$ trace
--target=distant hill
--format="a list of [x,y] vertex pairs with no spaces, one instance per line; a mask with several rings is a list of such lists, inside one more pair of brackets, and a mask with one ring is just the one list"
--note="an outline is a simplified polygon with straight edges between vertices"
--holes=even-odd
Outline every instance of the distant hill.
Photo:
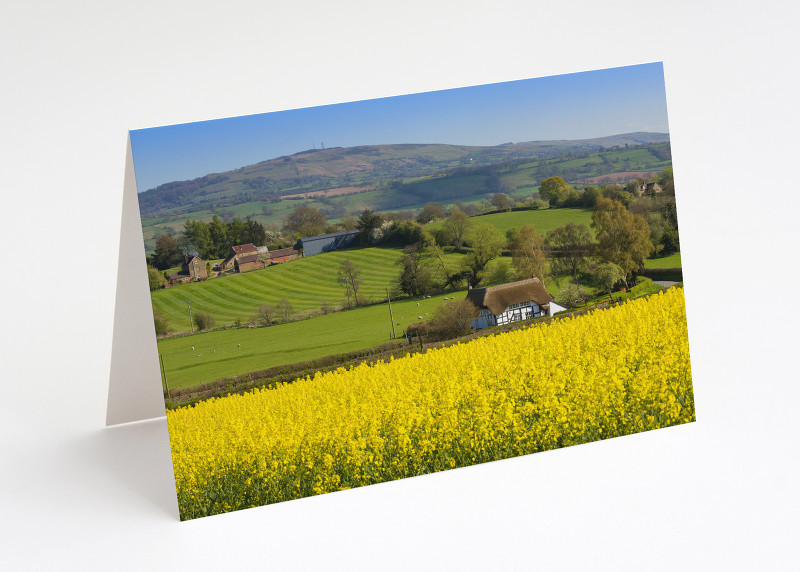
[[273,202],[286,195],[346,187],[362,187],[380,185],[393,181],[445,173],[457,169],[496,165],[525,160],[564,159],[593,152],[669,142],[669,134],[640,132],[589,139],[540,141],[502,144],[497,146],[466,146],[439,144],[394,144],[308,150],[258,163],[223,173],[211,174],[193,180],[169,182],[139,194],[141,214],[150,217],[202,209],[223,200],[229,205],[260,201]]

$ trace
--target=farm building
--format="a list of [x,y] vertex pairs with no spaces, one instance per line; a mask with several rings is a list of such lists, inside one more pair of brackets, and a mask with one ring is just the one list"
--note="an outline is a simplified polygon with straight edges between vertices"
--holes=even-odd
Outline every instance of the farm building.
[[268,264],[261,257],[259,254],[252,254],[250,255],[237,257],[234,261],[234,269],[239,273],[264,267]]
[[564,309],[554,303],[553,299],[539,279],[533,278],[488,288],[470,289],[465,297],[479,308],[479,317],[472,322],[472,328],[480,329],[495,325],[501,325],[544,315],[550,315]]
[[222,270],[229,270],[235,268],[235,263],[237,259],[246,256],[258,255],[260,251],[254,244],[250,243],[247,244],[231,246],[231,248],[228,256],[220,265]]
[[304,257],[349,247],[357,244],[359,231],[357,230],[350,230],[302,238],[298,240],[295,248],[299,250],[302,248]]
[[196,256],[190,256],[186,255],[180,272],[169,274],[169,284],[170,286],[182,283],[203,280],[207,279],[207,269],[205,261]]
[[290,247],[282,249],[278,250],[275,250],[270,253],[270,260],[269,264],[272,265],[287,262],[296,259],[300,257],[300,252],[294,248]]
[[662,187],[656,182],[647,182],[639,186],[639,195],[646,195],[651,196],[662,191]]

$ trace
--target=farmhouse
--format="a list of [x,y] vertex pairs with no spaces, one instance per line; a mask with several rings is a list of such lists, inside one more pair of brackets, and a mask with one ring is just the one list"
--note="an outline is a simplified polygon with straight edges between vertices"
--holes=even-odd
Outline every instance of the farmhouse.
[[480,310],[478,318],[472,321],[472,328],[480,329],[495,325],[500,325],[550,314],[564,309],[554,303],[553,299],[539,279],[532,278],[524,280],[487,288],[469,290],[466,297]]
[[295,248],[303,251],[304,257],[349,247],[355,245],[357,242],[359,230],[350,230],[302,238],[296,243]]
[[207,279],[207,267],[205,262],[197,256],[190,256],[186,255],[180,272],[169,274],[169,284],[170,286],[186,282],[198,281]]
[[287,262],[296,259],[300,257],[300,252],[294,248],[290,247],[286,248],[272,251],[270,254],[271,258],[269,264],[272,265]]
[[235,268],[235,263],[238,258],[245,256],[258,255],[259,251],[252,242],[247,244],[231,246],[231,248],[228,256],[220,265],[222,270],[229,270]]
[[656,182],[647,182],[639,186],[639,195],[646,195],[651,196],[662,191],[662,187]]

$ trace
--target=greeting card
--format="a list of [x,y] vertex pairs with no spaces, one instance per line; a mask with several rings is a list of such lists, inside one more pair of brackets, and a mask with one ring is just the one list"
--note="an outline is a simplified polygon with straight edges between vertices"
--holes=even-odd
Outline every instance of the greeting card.
[[694,412],[672,160],[662,64],[656,63],[130,131],[108,423],[158,416],[166,409],[181,520],[369,485],[691,422]]

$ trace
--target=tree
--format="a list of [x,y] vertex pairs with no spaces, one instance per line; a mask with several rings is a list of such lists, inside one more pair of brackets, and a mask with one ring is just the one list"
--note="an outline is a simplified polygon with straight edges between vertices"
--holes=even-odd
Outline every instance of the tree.
[[507,211],[511,210],[511,202],[507,194],[501,193],[495,193],[492,197],[492,203],[498,210]]
[[348,301],[348,306],[350,306],[350,296],[352,295],[355,306],[359,305],[358,291],[361,285],[360,270],[351,260],[345,259],[340,263],[338,271],[338,280],[341,285],[345,287]]
[[444,208],[442,204],[437,202],[432,202],[425,205],[421,210],[417,216],[417,221],[421,224],[426,224],[434,220],[444,218],[445,214]]
[[398,280],[398,284],[401,291],[411,296],[421,296],[426,294],[430,291],[432,284],[432,276],[426,260],[425,251],[421,243],[416,243],[405,248],[397,264],[401,266],[401,271]]
[[359,232],[359,240],[361,244],[369,244],[374,230],[382,226],[384,219],[380,213],[367,208],[362,211],[356,222],[356,227]]
[[215,214],[208,226],[210,238],[213,245],[212,253],[214,257],[223,258],[226,256],[231,245],[228,239],[226,225],[222,221],[219,216]]
[[534,228],[525,223],[520,231],[512,234],[509,247],[511,252],[515,278],[519,280],[534,277],[544,281],[546,265],[546,257],[544,249],[545,240]]
[[244,221],[248,229],[248,241],[256,246],[262,246],[267,244],[267,235],[266,230],[263,224],[254,220],[249,215]]
[[161,336],[168,333],[169,326],[167,318],[158,310],[154,306],[152,307],[155,330],[157,336]]
[[285,298],[281,298],[276,307],[276,312],[278,316],[281,323],[286,323],[290,322],[294,319],[295,313],[294,309],[291,303]]
[[504,284],[512,281],[512,274],[508,262],[499,258],[490,268],[486,276],[485,281],[486,285],[491,285]]
[[545,179],[540,183],[539,194],[541,199],[548,201],[551,206],[555,206],[566,197],[571,188],[571,187],[561,176],[552,176]]
[[594,281],[599,290],[609,293],[609,297],[613,299],[611,293],[615,285],[624,279],[624,273],[620,267],[615,264],[610,262],[606,262],[597,266],[594,273]]
[[327,224],[327,219],[324,213],[317,208],[303,205],[295,208],[293,212],[286,216],[284,223],[284,228],[286,232],[293,235],[308,236],[315,236],[323,233]]
[[260,326],[272,326],[275,322],[275,308],[271,306],[267,305],[263,305],[258,308],[256,315],[255,320]]
[[167,234],[161,234],[156,237],[155,249],[152,258],[153,266],[161,271],[172,267],[178,264],[183,260],[183,256],[177,243],[171,235]]
[[479,310],[469,299],[462,299],[458,300],[451,300],[437,307],[433,312],[432,318],[429,321],[430,334],[439,339],[452,339],[471,333],[472,329],[471,325],[472,321],[478,317]]
[[584,192],[582,196],[582,203],[584,207],[593,208],[596,204],[598,197],[601,196],[601,191],[596,187],[591,185],[584,188]]
[[150,291],[154,291],[165,287],[166,281],[163,275],[157,269],[153,267],[148,265],[147,267],[149,286]]
[[503,242],[501,237],[495,227],[485,223],[474,226],[468,236],[469,241],[472,247],[471,252],[466,255],[462,264],[463,270],[470,286],[477,287],[483,278],[487,264],[500,254]]
[[460,250],[463,245],[465,237],[469,230],[471,225],[468,216],[460,208],[454,208],[444,222],[444,227],[448,230],[451,235],[454,246]]
[[235,245],[246,244],[250,242],[250,228],[246,223],[235,217],[231,222],[226,224],[226,233],[228,241],[231,245]]
[[206,259],[215,257],[214,245],[210,235],[209,229],[207,224],[198,220],[187,220],[184,226],[184,234],[197,251],[201,258]]
[[551,253],[550,264],[553,275],[571,275],[578,285],[578,272],[584,268],[588,261],[592,248],[591,243],[592,239],[590,229],[584,225],[570,222],[564,226],[549,232],[547,236],[547,245]]
[[649,228],[645,219],[630,212],[619,202],[602,197],[598,201],[592,215],[592,226],[595,230],[598,243],[597,250],[600,257],[606,262],[612,262],[622,269],[626,286],[628,278],[643,269],[645,259],[650,255],[654,248],[649,236]]
[[585,302],[588,298],[587,294],[578,284],[568,283],[562,288],[556,296],[555,299],[557,303],[567,308],[573,308]]
[[438,281],[444,288],[454,287],[454,280],[445,260],[445,255],[443,250],[436,241],[431,241],[425,245],[425,255],[432,263],[435,268],[432,272],[437,274]]
[[213,328],[215,321],[213,317],[209,314],[204,312],[194,312],[192,315],[192,320],[194,324],[195,329],[199,331],[207,330]]

